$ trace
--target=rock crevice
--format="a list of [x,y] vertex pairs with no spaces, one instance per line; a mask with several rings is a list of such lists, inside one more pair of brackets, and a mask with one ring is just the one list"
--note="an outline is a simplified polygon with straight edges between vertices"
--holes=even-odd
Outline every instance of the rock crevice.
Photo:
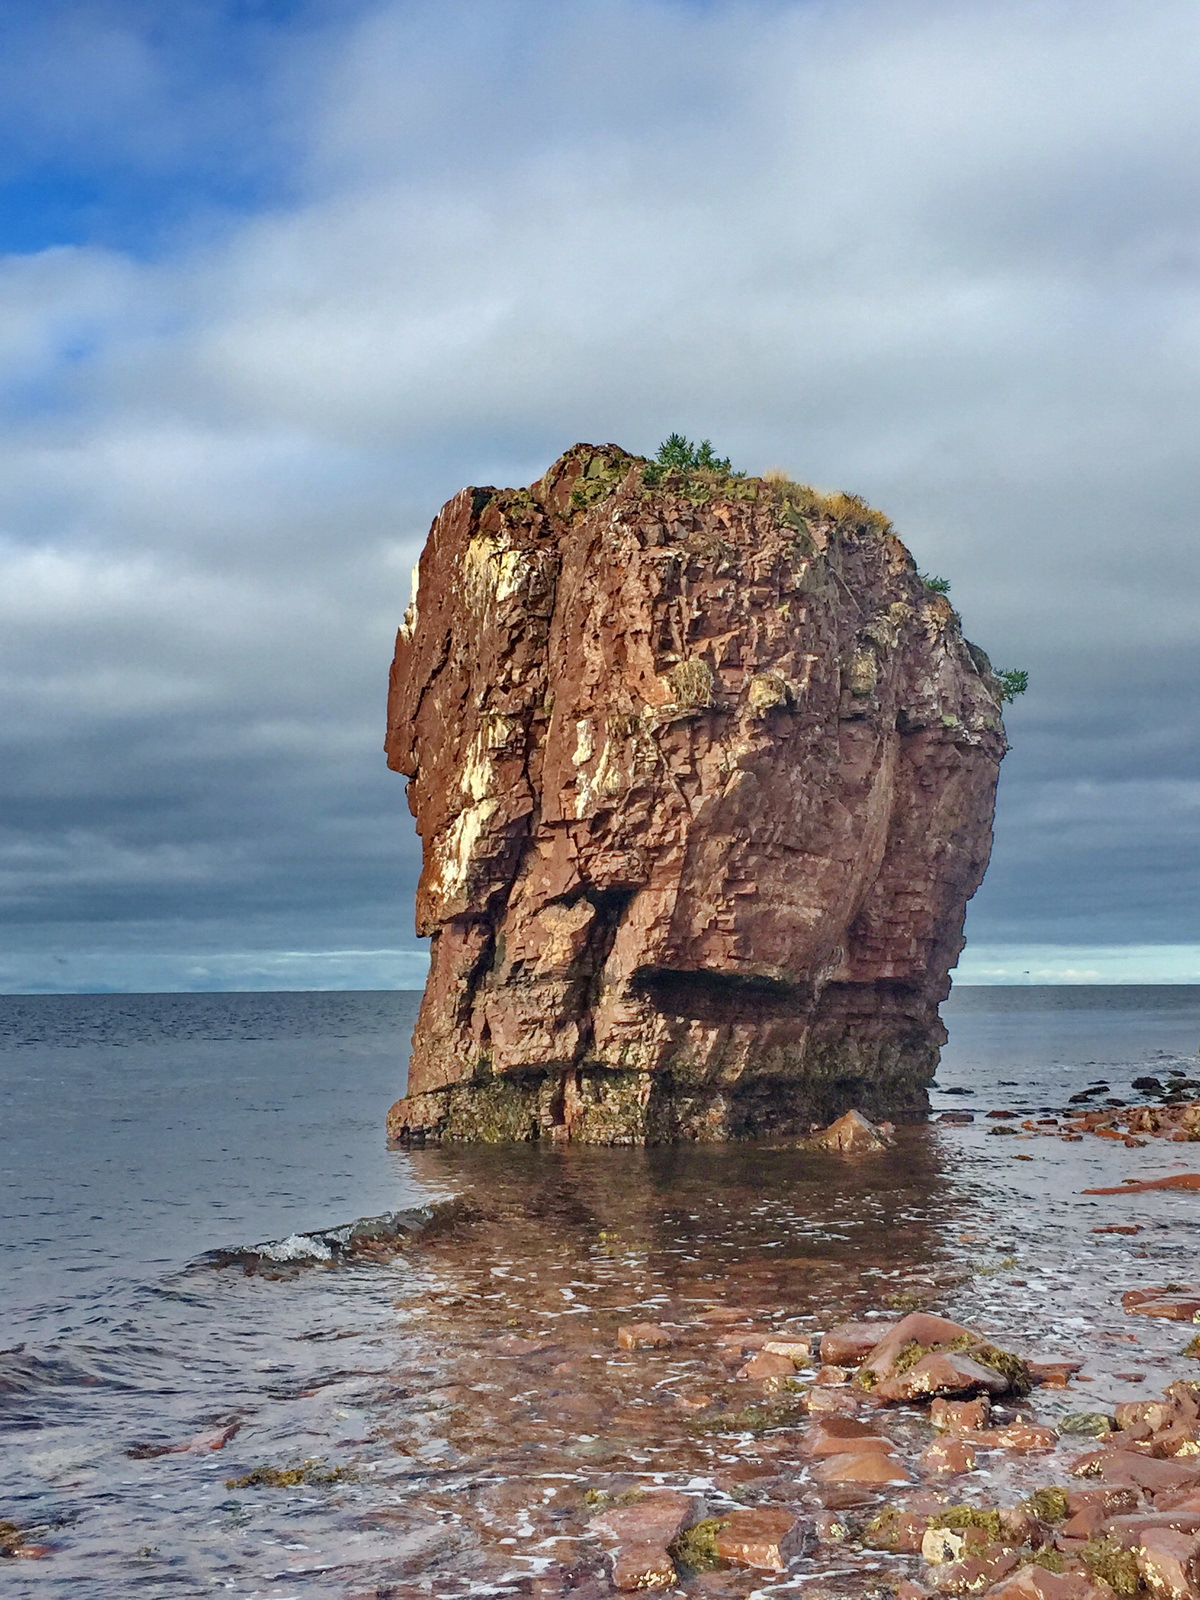
[[872,1116],[919,1114],[943,1036],[936,1011],[961,946],[964,909],[987,864],[996,773],[1005,748],[1000,686],[982,652],[967,644],[947,597],[928,591],[888,521],[852,496],[823,496],[794,484],[701,473],[660,473],[616,447],[575,446],[530,490],[464,489],[434,520],[395,653],[389,699],[388,764],[405,774],[424,852],[417,931],[432,938],[431,968],[414,1041],[408,1095],[389,1114],[390,1135],[621,1141],[790,1135],[857,1105]]

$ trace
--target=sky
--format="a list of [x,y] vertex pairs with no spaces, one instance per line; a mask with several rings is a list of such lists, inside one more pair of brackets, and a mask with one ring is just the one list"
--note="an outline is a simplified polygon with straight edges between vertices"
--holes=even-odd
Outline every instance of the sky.
[[970,908],[960,982],[1200,981],[1200,538],[1200,96],[1200,26],[1190,0],[370,0],[4,0],[0,34],[0,991],[420,986],[426,957],[411,925],[418,854],[402,786],[381,755],[387,668],[414,561],[435,510],[465,483],[527,484],[577,439],[650,453],[669,431],[708,437],[739,466],[863,494],[890,514],[922,568],[948,577],[968,635],[1032,685],[1011,711],[991,870]]

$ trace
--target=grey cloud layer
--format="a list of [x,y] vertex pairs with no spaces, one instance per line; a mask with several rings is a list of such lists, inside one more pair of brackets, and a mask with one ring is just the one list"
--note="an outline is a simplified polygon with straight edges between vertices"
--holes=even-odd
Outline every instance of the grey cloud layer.
[[863,492],[891,513],[923,566],[949,576],[969,632],[1002,664],[1029,667],[1035,687],[1013,714],[993,870],[971,914],[973,935],[997,943],[1192,941],[1200,793],[1195,727],[1200,279],[1195,12],[1187,3],[905,4],[443,3],[347,7],[316,68],[306,35],[265,92],[287,132],[289,197],[149,262],[88,246],[0,262],[0,382],[8,399],[0,445],[0,671],[7,708],[0,888],[17,948],[96,948],[144,948],[150,926],[173,947],[314,949],[409,943],[412,846],[399,783],[380,767],[382,684],[412,562],[434,509],[463,482],[527,482],[579,437],[649,450],[671,427],[712,436],[741,462]]

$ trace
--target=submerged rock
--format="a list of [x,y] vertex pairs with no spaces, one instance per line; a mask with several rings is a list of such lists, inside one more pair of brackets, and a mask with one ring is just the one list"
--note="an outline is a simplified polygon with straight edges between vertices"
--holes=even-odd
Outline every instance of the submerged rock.
[[191,1263],[194,1269],[239,1268],[248,1275],[288,1276],[306,1268],[328,1267],[383,1260],[400,1253],[410,1241],[472,1217],[472,1207],[457,1199],[427,1206],[362,1218],[327,1229],[289,1235],[283,1239],[247,1246],[220,1248],[207,1252]]
[[873,1124],[857,1110],[851,1109],[828,1127],[811,1136],[805,1143],[810,1148],[834,1151],[844,1154],[859,1154],[883,1150],[894,1144],[894,1129],[890,1123]]
[[929,590],[887,520],[855,498],[716,473],[665,473],[613,446],[572,448],[530,490],[463,489],[436,517],[421,559],[415,599],[398,637],[389,697],[388,764],[403,773],[423,844],[417,931],[431,937],[431,967],[413,1043],[408,1096],[389,1113],[390,1136],[501,1140],[547,1136],[613,1143],[803,1134],[855,1105],[872,1117],[922,1115],[944,1031],[936,1013],[962,942],[963,911],[988,861],[995,781],[1005,747],[999,682],[944,595]]

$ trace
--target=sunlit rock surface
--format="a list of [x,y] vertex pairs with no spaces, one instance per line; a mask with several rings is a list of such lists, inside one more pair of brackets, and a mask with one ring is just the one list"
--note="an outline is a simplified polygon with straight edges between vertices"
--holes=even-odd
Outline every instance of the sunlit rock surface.
[[663,475],[618,448],[576,445],[528,490],[464,489],[436,517],[420,562],[418,589],[397,641],[389,699],[388,764],[404,773],[424,852],[416,918],[433,956],[413,1048],[408,1095],[389,1114],[390,1135],[632,1142],[802,1134],[853,1106],[872,1118],[920,1115],[944,1034],[936,1012],[961,946],[964,909],[988,862],[996,773],[1005,748],[1000,685],[944,595],[929,591],[885,518],[851,496],[823,496],[795,484],[701,473]]

